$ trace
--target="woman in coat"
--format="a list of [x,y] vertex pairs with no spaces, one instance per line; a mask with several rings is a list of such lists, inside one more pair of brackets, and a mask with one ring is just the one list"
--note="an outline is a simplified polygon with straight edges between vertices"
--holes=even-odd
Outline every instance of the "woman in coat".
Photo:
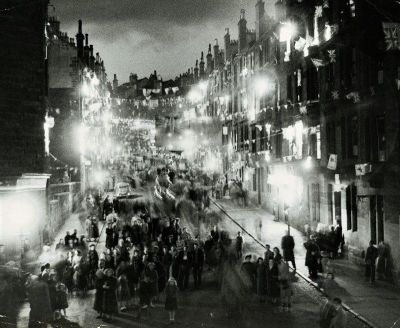
[[288,263],[283,260],[281,260],[278,265],[279,276],[278,277],[280,284],[280,291],[282,310],[285,311],[285,310],[289,312],[291,308],[291,304],[292,288],[291,276]]
[[267,269],[262,258],[260,257],[257,262],[256,271],[256,285],[257,295],[259,298],[260,302],[265,302],[265,298],[267,290],[266,288],[267,286]]
[[94,310],[98,312],[99,314],[97,318],[102,318],[103,312],[103,290],[104,278],[104,274],[103,270],[99,269],[96,271],[95,280],[95,293]]
[[175,318],[175,314],[178,306],[177,305],[177,295],[178,289],[176,280],[172,277],[168,280],[165,290],[166,297],[165,304],[165,308],[169,313],[169,320],[170,322],[174,322]]
[[108,223],[108,225],[105,232],[106,234],[106,248],[109,249],[113,247],[114,245],[114,230],[111,223]]
[[103,320],[108,321],[106,320],[112,320],[112,315],[118,313],[118,306],[116,294],[117,285],[117,281],[114,276],[114,271],[111,269],[105,269],[105,277],[103,287],[103,314],[104,312]]
[[270,295],[269,295],[273,304],[277,304],[280,294],[279,272],[278,266],[280,262],[282,257],[278,248],[275,247],[273,250],[274,254],[274,258],[269,262],[269,266],[270,270],[269,270],[271,282]]

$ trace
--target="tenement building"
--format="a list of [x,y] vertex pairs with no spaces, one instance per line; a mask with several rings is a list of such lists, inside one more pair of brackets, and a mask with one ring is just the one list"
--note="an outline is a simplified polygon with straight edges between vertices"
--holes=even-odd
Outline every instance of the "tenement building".
[[0,109],[1,113],[0,134],[1,138],[0,145],[0,177],[18,176],[22,173],[31,172],[40,173],[45,171],[45,145],[44,128],[47,91],[46,64],[46,42],[44,28],[47,17],[47,0],[39,1],[17,0],[15,1],[2,1],[0,5],[1,12],[0,25],[2,44],[0,48],[0,57],[2,61],[0,77]]
[[256,5],[256,25],[254,31],[248,29],[245,12],[241,12],[238,24],[238,42],[232,41],[228,30],[225,36],[225,48],[222,53],[215,44],[213,69],[208,74],[208,114],[222,119],[222,140],[224,152],[224,172],[229,179],[240,179],[246,187],[252,201],[269,209],[276,218],[304,231],[326,229],[333,225],[341,225],[350,257],[360,259],[370,240],[387,242],[391,249],[396,273],[400,259],[399,198],[400,189],[399,170],[399,94],[400,65],[399,46],[391,31],[397,19],[395,5],[381,0],[375,2],[351,0],[297,1],[278,1],[275,5],[275,17],[267,17],[264,2],[259,0]]

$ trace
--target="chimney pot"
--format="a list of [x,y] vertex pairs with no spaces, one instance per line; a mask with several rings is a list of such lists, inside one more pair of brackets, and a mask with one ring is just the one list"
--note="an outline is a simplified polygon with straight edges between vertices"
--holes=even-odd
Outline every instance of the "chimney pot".
[[78,33],[82,33],[82,20],[79,20],[78,23]]
[[85,45],[88,46],[89,46],[89,37],[87,33],[85,35]]

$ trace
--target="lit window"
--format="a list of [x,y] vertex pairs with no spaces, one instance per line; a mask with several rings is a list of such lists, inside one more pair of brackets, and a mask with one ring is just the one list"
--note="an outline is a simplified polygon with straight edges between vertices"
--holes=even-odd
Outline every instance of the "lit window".
[[349,4],[351,15],[351,17],[355,17],[356,15],[356,11],[355,4],[354,0],[349,0]]
[[321,138],[320,127],[318,124],[316,133],[317,145],[317,159],[321,159]]

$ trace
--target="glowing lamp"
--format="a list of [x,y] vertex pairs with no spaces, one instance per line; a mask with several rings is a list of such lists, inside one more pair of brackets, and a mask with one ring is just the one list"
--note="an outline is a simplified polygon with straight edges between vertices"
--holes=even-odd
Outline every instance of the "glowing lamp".
[[310,169],[311,169],[313,164],[312,161],[312,157],[310,156],[308,156],[305,161],[304,164],[305,169],[309,170]]
[[270,151],[267,151],[265,154],[265,160],[268,162],[270,162],[271,158],[270,153]]
[[265,95],[269,90],[270,90],[271,86],[268,79],[264,78],[258,78],[255,82],[255,89],[258,95],[261,96]]
[[207,81],[203,81],[201,82],[200,82],[199,86],[202,91],[205,91],[206,90],[208,86],[208,82]]
[[296,33],[296,29],[293,23],[288,22],[286,23],[282,23],[282,25],[280,31],[280,41],[283,42],[290,40],[294,35]]

